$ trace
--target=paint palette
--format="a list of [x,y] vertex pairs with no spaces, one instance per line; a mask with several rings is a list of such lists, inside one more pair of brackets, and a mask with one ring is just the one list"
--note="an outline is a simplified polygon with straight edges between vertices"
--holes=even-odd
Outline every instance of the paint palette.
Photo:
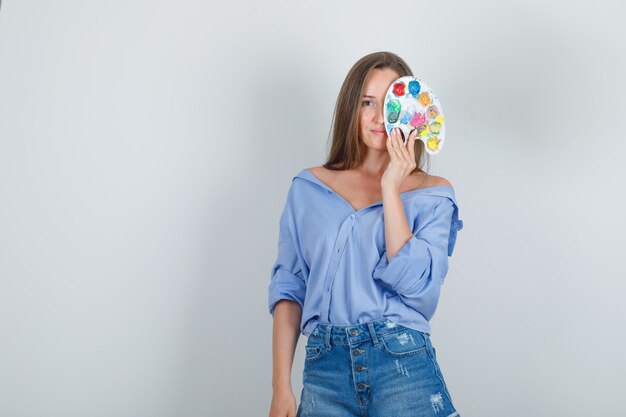
[[417,129],[416,140],[422,140],[428,153],[432,155],[438,154],[444,146],[445,128],[443,111],[438,99],[431,89],[421,80],[412,76],[404,76],[394,81],[388,89],[384,102],[384,118],[385,128],[388,134],[396,127],[400,128],[404,136],[405,145],[409,135],[413,130]]

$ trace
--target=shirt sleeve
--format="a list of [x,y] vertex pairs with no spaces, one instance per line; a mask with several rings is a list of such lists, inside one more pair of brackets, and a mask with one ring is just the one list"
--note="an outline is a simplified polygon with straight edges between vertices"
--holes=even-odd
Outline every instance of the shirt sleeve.
[[280,218],[279,225],[278,250],[276,259],[271,269],[271,278],[268,290],[268,302],[269,312],[273,318],[275,304],[279,301],[283,299],[291,300],[299,303],[302,309],[303,308],[306,289],[306,283],[300,266],[295,244],[294,233],[294,218],[292,208],[292,194],[291,187]]
[[373,271],[373,278],[384,282],[397,292],[404,303],[417,311],[430,321],[436,309],[440,293],[440,289],[448,270],[448,258],[453,252],[456,239],[456,234],[463,226],[462,220],[458,220],[458,209],[454,201],[450,198],[443,198],[441,202],[436,204],[431,213],[422,219],[418,219],[414,227],[413,235],[400,249],[394,257],[388,262],[386,249]]

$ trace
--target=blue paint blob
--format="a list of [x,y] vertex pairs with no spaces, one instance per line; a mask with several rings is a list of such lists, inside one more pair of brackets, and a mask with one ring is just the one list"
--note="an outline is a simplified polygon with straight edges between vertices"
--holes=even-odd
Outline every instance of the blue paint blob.
[[408,124],[413,117],[414,113],[408,112],[406,112],[402,114],[402,117],[400,123],[403,124]]
[[410,82],[409,81],[408,87],[409,93],[414,96],[417,97],[421,89],[420,83],[418,81],[414,80]]

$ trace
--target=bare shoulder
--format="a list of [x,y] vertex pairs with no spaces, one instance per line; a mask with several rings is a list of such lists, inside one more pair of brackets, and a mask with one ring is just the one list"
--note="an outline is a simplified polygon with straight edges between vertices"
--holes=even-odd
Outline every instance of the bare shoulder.
[[327,168],[323,166],[315,166],[307,169],[317,177],[323,181],[332,181],[346,171],[335,171]]
[[326,179],[330,171],[323,166],[315,166],[313,167],[306,168],[317,177],[321,179]]
[[443,177],[439,176],[431,176],[430,180],[431,180],[433,186],[447,186],[451,188],[453,188],[452,183],[451,185],[450,181]]
[[431,175],[424,172],[419,172],[410,174],[409,179],[410,188],[413,189],[430,187],[435,186],[448,186],[452,188],[452,184],[445,178],[440,176]]

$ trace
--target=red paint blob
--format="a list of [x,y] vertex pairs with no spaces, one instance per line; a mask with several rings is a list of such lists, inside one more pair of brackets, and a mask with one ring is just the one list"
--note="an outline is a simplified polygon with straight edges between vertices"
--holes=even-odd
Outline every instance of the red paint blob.
[[405,84],[403,83],[396,83],[393,88],[393,91],[395,95],[399,96],[403,96],[405,93]]

